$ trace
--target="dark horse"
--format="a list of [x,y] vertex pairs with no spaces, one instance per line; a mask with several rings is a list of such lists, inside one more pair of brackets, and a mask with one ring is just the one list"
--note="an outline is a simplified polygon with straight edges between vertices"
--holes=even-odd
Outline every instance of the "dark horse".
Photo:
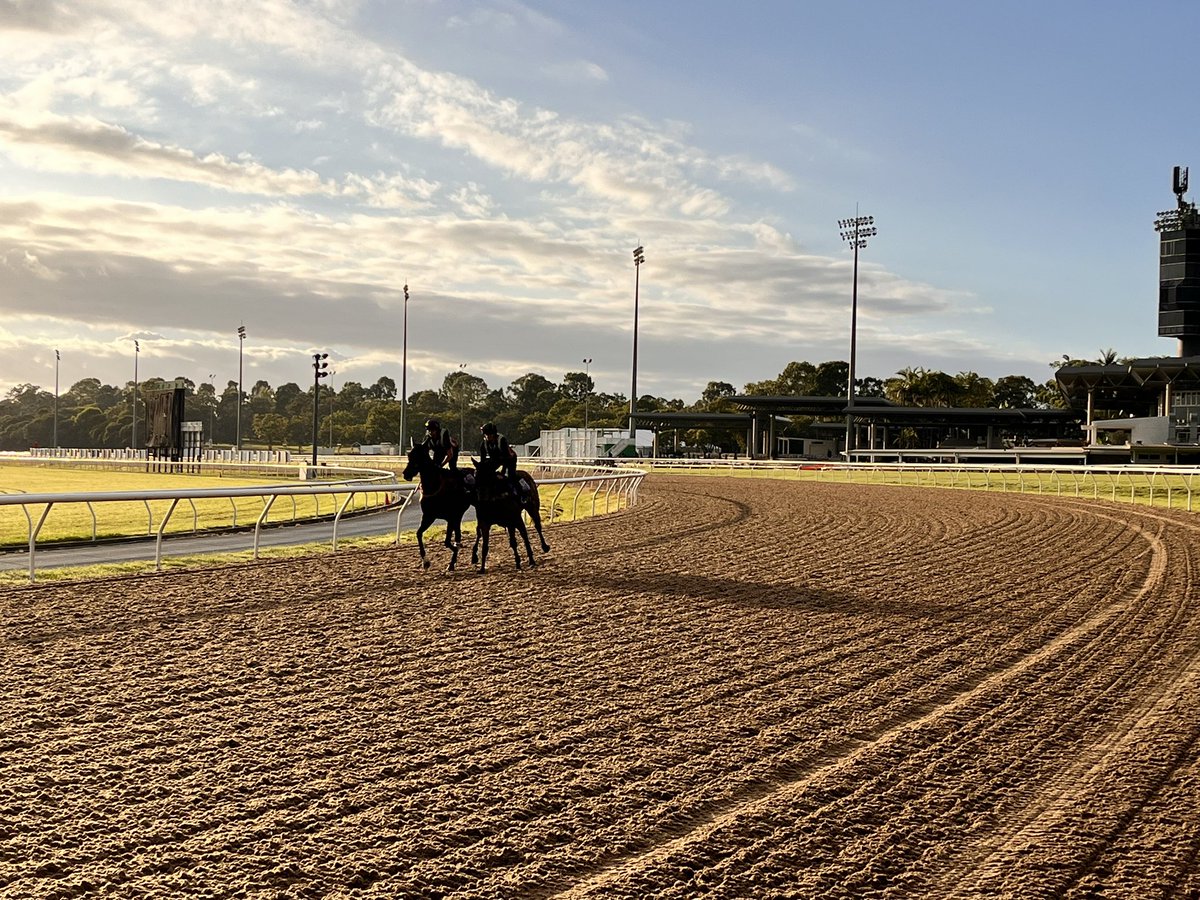
[[[481,468],[476,461],[472,501],[476,508],[477,530],[472,555],[472,563],[478,562],[481,573],[486,571],[490,531],[493,524],[507,529],[517,570],[521,568],[521,560],[516,536],[519,531],[524,543],[530,567],[536,566],[532,547],[522,513],[528,510],[530,502],[537,504],[536,486],[528,473],[518,472],[519,477],[527,479],[531,487],[532,500],[522,501],[512,494],[506,479],[489,468]],[[549,546],[541,535],[540,510],[534,516],[543,550],[548,552]],[[482,538],[482,554],[479,546]]]
[[422,521],[416,533],[421,560],[424,568],[428,569],[430,565],[423,540],[423,534],[435,520],[441,519],[447,522],[445,546],[453,552],[447,569],[454,570],[461,543],[461,521],[470,504],[465,488],[461,480],[454,477],[449,470],[435,464],[425,447],[417,445],[408,452],[408,462],[402,474],[406,481],[410,481],[416,476],[420,479]]

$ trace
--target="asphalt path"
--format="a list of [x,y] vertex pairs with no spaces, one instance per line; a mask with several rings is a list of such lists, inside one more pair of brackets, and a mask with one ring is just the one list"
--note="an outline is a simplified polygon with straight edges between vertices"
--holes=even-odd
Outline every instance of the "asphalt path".
[[[155,560],[155,536],[66,546],[49,546],[36,548],[37,568],[53,568]],[[247,551],[253,548],[253,529],[198,535],[165,535],[162,544],[162,556],[176,556]],[[311,543],[332,544],[333,525],[331,521],[265,527],[260,531],[259,548],[289,546]],[[397,527],[395,510],[357,514],[343,518],[338,524],[338,541],[350,538],[394,534]],[[29,555],[27,550],[0,552],[0,571],[29,569]],[[415,499],[401,515],[400,531],[416,530],[420,523],[420,508]],[[463,522],[474,521],[474,509],[470,508]]]

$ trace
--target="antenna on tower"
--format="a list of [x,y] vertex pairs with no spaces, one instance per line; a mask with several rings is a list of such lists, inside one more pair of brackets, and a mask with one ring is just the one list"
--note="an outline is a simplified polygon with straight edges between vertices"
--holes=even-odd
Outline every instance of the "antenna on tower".
[[1154,229],[1159,232],[1169,232],[1176,231],[1186,228],[1194,228],[1200,225],[1200,216],[1194,204],[1185,200],[1184,196],[1188,189],[1188,167],[1175,166],[1173,170],[1173,190],[1177,198],[1177,208],[1158,213]]

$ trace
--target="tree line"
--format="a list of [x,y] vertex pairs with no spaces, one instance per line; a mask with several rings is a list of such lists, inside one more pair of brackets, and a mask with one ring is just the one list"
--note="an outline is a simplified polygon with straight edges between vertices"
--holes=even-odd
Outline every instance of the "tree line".
[[[536,439],[540,431],[569,427],[622,428],[628,426],[628,396],[617,393],[598,393],[588,373],[568,372],[558,384],[532,371],[498,390],[463,369],[447,373],[439,389],[416,391],[408,398],[405,434],[401,435],[401,406],[395,381],[385,376],[368,386],[349,380],[336,389],[326,384],[305,389],[291,382],[275,387],[260,379],[242,395],[239,423],[238,384],[230,380],[219,393],[215,384],[178,378],[186,387],[184,420],[202,422],[206,443],[231,447],[241,433],[242,446],[302,449],[311,445],[316,402],[318,444],[331,448],[422,440],[426,418],[438,418],[456,434],[465,434],[464,447],[473,447],[482,423],[491,421],[516,444]],[[0,450],[55,446],[83,448],[119,448],[133,445],[134,383],[112,386],[87,377],[58,397],[29,382],[12,388],[0,402]],[[1053,378],[1040,385],[1025,376],[1012,375],[993,380],[973,372],[947,373],[917,367],[903,369],[890,378],[856,378],[856,396],[883,397],[905,406],[955,406],[1012,408],[1063,406]],[[730,398],[738,394],[844,396],[848,377],[848,362],[832,361],[822,363],[792,362],[774,379],[746,384],[740,393],[728,382],[710,381],[696,402],[645,395],[638,397],[638,411],[733,412]],[[680,433],[681,441],[690,445],[713,444],[731,452],[741,449],[745,436],[729,431],[698,429]],[[812,422],[797,418],[782,434],[805,437]],[[138,444],[145,443],[144,413],[138,409]],[[1051,367],[1088,361],[1064,360]]]

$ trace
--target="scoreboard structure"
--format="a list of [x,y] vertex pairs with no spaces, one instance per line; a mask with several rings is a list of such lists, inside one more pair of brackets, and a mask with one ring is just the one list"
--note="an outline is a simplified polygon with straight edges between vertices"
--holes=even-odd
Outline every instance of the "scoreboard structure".
[[1155,229],[1160,235],[1160,260],[1158,334],[1162,337],[1172,337],[1178,340],[1178,357],[1200,356],[1200,217],[1194,204],[1183,199],[1188,187],[1188,168],[1176,166],[1173,173],[1173,187],[1177,200],[1177,208],[1159,213],[1155,222]]
[[145,418],[146,449],[148,458],[174,462],[182,461],[184,457],[183,430],[185,410],[186,382],[180,378],[173,381],[147,381],[142,389]]

